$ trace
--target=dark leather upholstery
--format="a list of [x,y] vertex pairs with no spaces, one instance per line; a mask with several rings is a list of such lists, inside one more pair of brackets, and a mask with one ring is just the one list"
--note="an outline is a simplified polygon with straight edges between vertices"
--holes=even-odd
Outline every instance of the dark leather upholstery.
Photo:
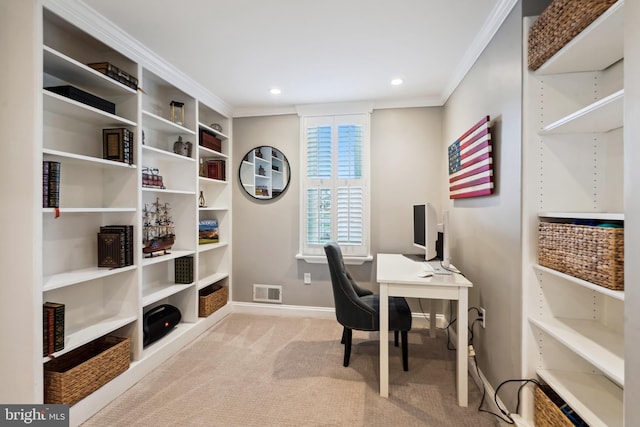
[[[379,296],[357,285],[346,269],[344,264],[341,250],[338,244],[334,242],[328,242],[324,247],[330,271],[334,298],[336,317],[338,321],[344,328],[342,341],[345,345],[345,351],[344,366],[348,366],[350,354],[351,340],[351,330],[379,331]],[[410,309],[404,297],[389,297],[389,330],[394,331],[397,345],[399,331],[402,335],[403,369],[408,371],[407,338],[407,333],[411,328],[412,321]]]

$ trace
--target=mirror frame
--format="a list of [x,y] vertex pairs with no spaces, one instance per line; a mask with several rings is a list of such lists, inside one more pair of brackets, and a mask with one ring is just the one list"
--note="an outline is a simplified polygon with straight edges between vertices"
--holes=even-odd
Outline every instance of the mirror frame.
[[[246,153],[241,162],[238,171],[238,176],[241,186],[248,195],[257,200],[271,200],[276,199],[286,191],[289,185],[291,176],[291,169],[287,158],[282,151],[272,146],[262,145],[253,148]],[[259,188],[267,194],[258,194]],[[275,186],[277,193],[273,190]]]

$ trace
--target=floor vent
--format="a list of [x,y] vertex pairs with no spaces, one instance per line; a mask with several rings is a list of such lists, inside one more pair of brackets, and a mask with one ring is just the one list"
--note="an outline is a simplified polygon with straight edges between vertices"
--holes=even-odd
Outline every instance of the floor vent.
[[282,303],[282,287],[283,286],[254,284],[253,287],[253,301],[260,302]]

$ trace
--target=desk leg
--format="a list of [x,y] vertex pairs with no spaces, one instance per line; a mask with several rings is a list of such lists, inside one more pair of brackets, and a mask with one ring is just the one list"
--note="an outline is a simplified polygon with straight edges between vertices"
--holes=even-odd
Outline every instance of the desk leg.
[[434,299],[430,299],[430,313],[429,317],[430,323],[430,337],[432,338],[436,338],[436,318],[437,304],[439,300]]
[[468,363],[467,365],[468,350],[468,291],[466,287],[462,287],[459,289],[458,312],[457,343],[456,351],[457,359],[457,380],[458,398],[459,406],[464,407],[468,406]]
[[389,378],[389,373],[388,354],[389,356],[388,341],[389,310],[388,301],[388,285],[382,282],[380,285],[379,305],[380,311],[379,327],[380,351],[380,396],[388,398]]

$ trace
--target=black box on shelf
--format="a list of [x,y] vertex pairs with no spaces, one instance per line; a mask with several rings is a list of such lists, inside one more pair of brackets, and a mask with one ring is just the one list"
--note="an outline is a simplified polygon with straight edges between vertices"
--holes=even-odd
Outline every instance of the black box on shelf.
[[69,85],[63,85],[65,86],[46,87],[45,89],[50,91],[77,101],[112,114],[115,114],[115,104],[109,101]]
[[189,284],[193,282],[194,278],[194,258],[191,256],[186,256],[175,259],[175,284]]

